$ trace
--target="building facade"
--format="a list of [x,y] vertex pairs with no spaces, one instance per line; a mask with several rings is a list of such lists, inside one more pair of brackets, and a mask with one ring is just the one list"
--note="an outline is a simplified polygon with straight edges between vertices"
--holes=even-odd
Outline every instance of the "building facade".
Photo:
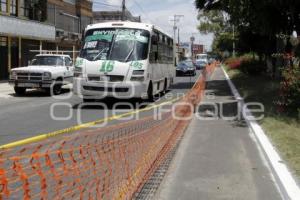
[[[81,35],[84,29],[87,25],[92,23],[92,19],[93,15],[92,10],[92,1],[88,0],[0,0],[0,80],[7,79],[9,74],[10,69],[22,66],[26,66],[36,53],[31,50],[66,50],[75,52],[80,47]],[[75,53],[71,53],[73,57],[75,57]]]
[[[97,11],[93,13],[93,21],[94,23],[98,23],[110,21],[120,21],[122,18],[122,12],[120,11]],[[125,21],[140,22],[141,22],[141,17],[139,16],[133,16],[130,11],[129,12],[126,8],[124,19],[125,17]]]
[[198,44],[193,44],[193,55],[201,54],[204,53],[204,45]]

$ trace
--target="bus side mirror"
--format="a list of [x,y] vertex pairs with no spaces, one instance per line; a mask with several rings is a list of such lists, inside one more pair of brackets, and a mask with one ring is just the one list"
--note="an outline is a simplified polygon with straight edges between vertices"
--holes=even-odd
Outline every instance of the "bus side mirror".
[[157,45],[158,43],[158,37],[155,35],[154,35],[151,37],[152,45]]

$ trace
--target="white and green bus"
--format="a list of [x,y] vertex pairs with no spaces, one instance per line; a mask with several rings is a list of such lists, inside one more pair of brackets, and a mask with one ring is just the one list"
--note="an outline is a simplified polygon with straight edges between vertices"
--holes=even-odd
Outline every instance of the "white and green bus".
[[130,22],[109,22],[90,25],[86,28],[84,35],[84,41],[79,56],[76,60],[73,89],[75,94],[81,97],[85,101],[90,101],[99,98],[112,97],[129,99],[134,98],[153,99],[153,96],[167,90],[173,82],[176,70],[174,64],[174,45],[172,37],[155,26],[150,24]]

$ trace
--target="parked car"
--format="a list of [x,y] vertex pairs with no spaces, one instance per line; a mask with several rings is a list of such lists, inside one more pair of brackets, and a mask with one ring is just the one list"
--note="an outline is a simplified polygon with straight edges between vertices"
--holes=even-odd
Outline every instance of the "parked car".
[[191,60],[186,60],[188,61],[183,61],[178,64],[176,68],[176,76],[184,75],[195,76],[196,74],[196,68]]
[[60,95],[62,86],[68,81],[72,82],[72,78],[74,74],[74,69],[72,61],[69,55],[40,54],[35,56],[28,67],[15,68],[11,70],[10,78],[9,82],[14,88],[16,95],[22,95],[26,93],[26,89],[43,89],[50,93],[52,88],[53,95]]
[[202,60],[196,60],[195,65],[196,65],[196,69],[199,70],[204,69],[206,67],[207,63],[206,61]]

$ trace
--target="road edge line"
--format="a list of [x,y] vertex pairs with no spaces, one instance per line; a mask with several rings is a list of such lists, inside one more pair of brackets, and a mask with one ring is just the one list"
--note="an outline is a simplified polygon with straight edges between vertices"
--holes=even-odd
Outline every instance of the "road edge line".
[[[298,200],[300,196],[300,190],[298,185],[292,174],[286,165],[282,160],[280,156],[260,125],[254,120],[250,121],[248,117],[253,118],[252,113],[247,109],[245,110],[248,115],[245,119],[249,127],[250,127],[259,143],[266,157],[271,169],[271,171],[277,181],[280,191],[286,200],[287,199],[294,200]],[[240,100],[243,105],[245,104],[244,100],[240,95],[237,89],[224,68],[223,64],[221,67],[225,75],[227,81],[234,96],[236,100]]]

